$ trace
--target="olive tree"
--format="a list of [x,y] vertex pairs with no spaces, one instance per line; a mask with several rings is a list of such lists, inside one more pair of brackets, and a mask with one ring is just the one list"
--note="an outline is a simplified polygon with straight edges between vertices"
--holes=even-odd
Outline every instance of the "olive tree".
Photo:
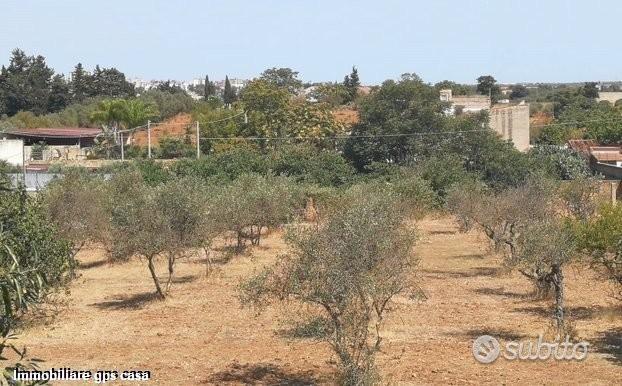
[[535,286],[537,295],[541,297],[547,296],[551,287],[551,282],[547,271],[538,265],[525,266],[515,263],[521,259],[519,253],[523,232],[533,224],[547,219],[554,215],[554,205],[553,186],[549,181],[541,179],[530,179],[523,185],[495,192],[475,183],[468,184],[455,189],[448,195],[448,207],[456,216],[461,227],[465,231],[478,227],[490,240],[495,252],[502,254],[506,264],[512,268],[518,268],[518,271],[532,281]]
[[[148,268],[159,297],[164,299],[170,289],[175,271],[175,265],[178,259],[187,256],[195,250],[202,248],[207,252],[212,240],[220,231],[219,224],[215,219],[214,206],[206,192],[207,188],[201,181],[193,178],[185,178],[173,179],[154,187],[147,186],[138,172],[131,171],[116,175],[110,183],[111,198],[112,238],[112,257],[119,259],[127,259],[134,255],[142,256],[146,259]],[[162,285],[156,271],[155,262],[160,257],[166,258],[168,271],[166,282]]]
[[261,306],[276,300],[299,302],[315,308],[329,322],[331,333],[324,337],[340,359],[341,383],[351,385],[370,384],[375,374],[374,359],[381,346],[381,331],[384,319],[391,306],[391,299],[400,294],[413,294],[416,287],[412,277],[417,261],[412,253],[415,240],[413,231],[404,226],[404,212],[394,197],[368,194],[352,195],[350,200],[328,216],[318,227],[308,226],[293,227],[288,233],[287,239],[292,251],[281,257],[276,265],[265,270],[242,284],[240,297],[243,303]]
[[288,222],[304,207],[304,200],[300,189],[288,178],[270,175],[265,177],[257,174],[244,174],[218,191],[216,200],[219,202],[212,212],[220,218],[225,228],[235,233],[237,240],[237,248],[239,252],[243,249],[245,240],[250,240],[252,245],[259,245],[263,229],[276,227]]
[[[555,298],[553,315],[559,332],[564,331],[564,266],[577,256],[576,237],[563,214],[561,203],[565,201],[559,199],[559,189],[550,181],[539,179],[530,179],[523,185],[498,192],[487,191],[480,186],[463,192],[455,190],[450,194],[448,204],[465,228],[477,225],[490,239],[496,251],[502,254],[505,266],[515,269],[532,281],[536,289],[536,297],[547,297],[552,290]],[[566,212],[573,212],[572,206]]]
[[135,255],[143,257],[147,260],[148,268],[156,288],[157,295],[162,299],[166,296],[158,278],[155,267],[155,261],[158,256],[166,252],[170,244],[169,225],[157,206],[156,194],[155,189],[145,186],[142,177],[137,172],[129,172],[116,175],[111,181],[111,212],[112,226],[111,239],[114,240],[110,248],[113,258],[126,260]]
[[564,303],[565,297],[564,274],[564,266],[577,256],[577,246],[575,234],[560,219],[553,217],[547,220],[535,222],[526,227],[519,237],[519,252],[514,255],[512,264],[520,269],[538,272],[544,272],[543,276],[545,281],[553,288],[554,298],[553,316],[559,333],[563,333],[565,329],[565,314]]
[[207,253],[212,239],[218,230],[211,218],[209,199],[204,193],[205,186],[199,180],[191,178],[181,178],[169,181],[155,188],[153,209],[166,225],[165,231],[159,236],[166,240],[165,253],[167,257],[168,275],[166,289],[168,293],[174,274],[174,267],[178,258],[187,256],[193,249],[204,248]]
[[50,217],[61,236],[72,243],[72,255],[76,255],[86,243],[101,241],[108,232],[109,223],[107,213],[105,182],[99,178],[92,177],[82,172],[73,170],[66,173],[63,177],[53,181],[43,193],[44,203]]
[[562,182],[558,189],[558,194],[565,212],[566,216],[571,217],[581,222],[586,221],[595,215],[598,204],[597,196],[599,191],[598,180],[594,177],[582,176],[574,179]]

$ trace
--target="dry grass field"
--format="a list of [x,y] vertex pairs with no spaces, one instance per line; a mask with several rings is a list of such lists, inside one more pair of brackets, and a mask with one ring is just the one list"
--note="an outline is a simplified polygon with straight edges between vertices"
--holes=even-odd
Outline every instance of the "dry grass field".
[[[272,307],[257,316],[253,310],[241,308],[236,295],[236,287],[241,280],[275,259],[285,248],[281,232],[274,232],[258,247],[225,263],[218,262],[216,271],[206,278],[203,259],[196,257],[180,262],[171,297],[164,301],[154,300],[152,283],[144,262],[138,260],[110,266],[101,251],[89,250],[80,254],[79,278],[72,284],[68,303],[50,323],[34,325],[21,332],[19,343],[27,345],[31,354],[46,359],[43,368],[66,366],[76,369],[146,369],[152,372],[151,384],[175,385],[225,384],[332,384],[336,359],[326,344],[293,338],[287,334],[288,322],[296,318],[296,313]],[[608,284],[596,278],[590,270],[577,266],[567,269],[567,304],[578,338],[591,342],[590,352],[586,360],[579,362],[546,361],[536,362],[499,360],[489,365],[477,363],[470,352],[473,339],[482,334],[490,334],[504,340],[528,339],[547,332],[549,302],[530,300],[531,285],[519,275],[502,272],[498,259],[488,253],[485,239],[476,233],[460,234],[450,218],[427,218],[418,224],[420,239],[416,252],[420,258],[419,280],[427,299],[417,302],[399,298],[386,323],[382,352],[378,356],[378,366],[387,384],[584,384],[599,385],[620,384],[622,377],[622,305],[610,297]]]

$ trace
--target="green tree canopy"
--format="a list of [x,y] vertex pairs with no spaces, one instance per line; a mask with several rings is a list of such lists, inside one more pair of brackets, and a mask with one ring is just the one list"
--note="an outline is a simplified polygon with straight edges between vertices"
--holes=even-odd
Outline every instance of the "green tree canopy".
[[298,79],[299,72],[293,70],[289,68],[278,68],[274,67],[274,68],[267,69],[261,74],[259,78],[273,84],[278,87],[286,89],[290,94],[296,94],[302,87],[302,81]]

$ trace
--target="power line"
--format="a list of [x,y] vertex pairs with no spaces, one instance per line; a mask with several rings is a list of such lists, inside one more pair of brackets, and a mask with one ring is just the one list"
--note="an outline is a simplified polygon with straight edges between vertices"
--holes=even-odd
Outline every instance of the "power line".
[[480,132],[494,132],[490,129],[480,129],[476,130],[449,131],[445,132],[431,132],[409,133],[381,134],[359,135],[343,135],[324,137],[305,136],[287,137],[201,137],[200,140],[298,140],[305,140],[309,139],[314,140],[328,140],[339,139],[362,138],[373,138],[396,137],[410,137],[430,135],[447,135]]
[[586,123],[594,123],[601,122],[605,123],[610,122],[622,122],[622,117],[618,118],[602,119],[587,120],[581,121],[572,121],[552,123],[540,125],[530,125],[530,127],[536,127],[536,128],[553,126],[574,125],[578,125]]

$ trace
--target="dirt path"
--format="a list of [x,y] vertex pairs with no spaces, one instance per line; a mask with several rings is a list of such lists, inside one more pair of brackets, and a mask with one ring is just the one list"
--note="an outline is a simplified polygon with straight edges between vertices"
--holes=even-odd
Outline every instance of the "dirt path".
[[[46,359],[43,368],[64,366],[76,369],[144,369],[152,372],[151,384],[180,385],[209,384],[285,384],[332,383],[335,359],[326,345],[284,337],[282,320],[294,317],[277,309],[270,309],[258,316],[251,310],[240,308],[235,289],[241,279],[274,260],[274,256],[285,248],[279,233],[273,233],[248,256],[239,257],[219,266],[218,272],[206,279],[204,263],[198,258],[182,262],[170,298],[163,302],[152,300],[152,285],[145,264],[138,260],[120,265],[107,265],[100,250],[81,253],[81,277],[72,285],[70,304],[50,325],[32,327],[23,333],[20,342],[27,345],[32,354]],[[501,273],[498,262],[487,254],[484,240],[473,234],[459,234],[449,218],[424,220],[418,225],[422,236],[417,252],[421,259],[421,285],[428,299],[417,304],[402,299],[387,322],[383,352],[377,359],[385,380],[395,384],[492,384],[509,383],[532,384],[618,384],[622,375],[622,318],[620,305],[607,296],[607,285],[595,279],[590,271],[576,268],[568,271],[568,307],[574,318],[578,337],[594,344],[587,360],[580,362],[522,362],[500,359],[488,366],[475,362],[471,352],[472,339],[485,333],[498,337],[501,341],[532,338],[547,330],[548,302],[535,302],[529,299],[530,286],[522,277]],[[583,290],[585,282],[593,283]]]

